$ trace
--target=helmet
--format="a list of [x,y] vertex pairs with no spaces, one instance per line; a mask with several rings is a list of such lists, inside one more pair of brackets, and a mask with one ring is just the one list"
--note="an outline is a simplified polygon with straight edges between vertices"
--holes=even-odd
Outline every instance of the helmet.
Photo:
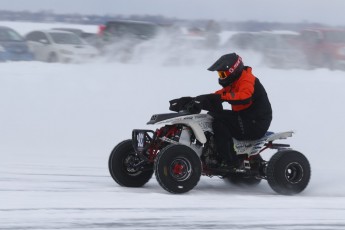
[[225,87],[231,84],[241,76],[242,71],[244,67],[241,57],[235,53],[229,53],[231,54],[226,54],[220,57],[212,66],[207,69],[210,71],[218,71],[219,79],[219,84],[224,87]]

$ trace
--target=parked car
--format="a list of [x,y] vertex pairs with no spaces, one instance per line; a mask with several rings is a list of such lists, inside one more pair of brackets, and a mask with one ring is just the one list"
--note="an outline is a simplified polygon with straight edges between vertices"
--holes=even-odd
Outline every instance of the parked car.
[[95,33],[89,33],[84,31],[80,29],[72,28],[53,28],[53,30],[65,31],[74,33],[80,37],[84,39],[90,37],[90,36],[94,36],[97,34]]
[[27,34],[26,37],[30,50],[34,53],[36,60],[48,62],[61,62],[65,63],[74,62],[82,62],[98,56],[98,50],[94,47],[88,44],[83,40],[75,34],[71,32],[55,30],[36,30],[38,31],[33,31]]
[[345,29],[340,29],[322,28],[320,29],[305,29],[300,32],[299,43],[300,49],[303,50],[306,56],[309,63],[310,67],[325,67],[331,69],[345,69]]
[[97,33],[94,33],[86,32],[80,29],[72,28],[53,28],[53,30],[65,31],[74,33],[85,41],[89,44],[96,47],[99,42],[99,37]]
[[108,21],[105,25],[101,27],[102,29],[101,33],[100,34],[103,38],[105,40],[110,40],[113,38],[128,38],[128,37],[141,39],[144,40],[152,38],[156,36],[159,29],[159,26],[153,23],[148,22],[124,20],[119,20],[115,21]]
[[100,28],[99,35],[100,39],[99,48],[103,51],[107,50],[114,53],[118,51],[118,49],[124,50],[127,52],[134,46],[143,41],[148,40],[153,38],[159,33],[160,27],[156,24],[148,22],[125,20],[118,20],[114,21],[108,21],[105,25],[101,25]]
[[33,60],[33,55],[29,50],[28,46],[25,40],[19,33],[12,29],[8,27],[2,26],[0,26],[0,61],[29,61]]

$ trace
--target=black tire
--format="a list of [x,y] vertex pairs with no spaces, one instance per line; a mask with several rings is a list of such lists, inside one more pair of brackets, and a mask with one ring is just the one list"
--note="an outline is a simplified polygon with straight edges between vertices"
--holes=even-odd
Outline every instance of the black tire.
[[155,164],[155,172],[156,178],[161,187],[167,191],[171,193],[184,193],[189,191],[195,187],[200,180],[201,172],[201,163],[200,159],[194,150],[186,146],[182,145],[169,145],[160,151],[157,157]]
[[290,195],[297,194],[303,191],[307,186],[309,182],[311,175],[311,170],[310,165],[306,157],[301,153],[297,151],[293,150],[284,150],[278,152],[272,156],[268,163],[266,174],[267,176],[267,180],[271,188],[276,192],[280,194],[286,195]]
[[119,185],[129,187],[141,187],[149,181],[153,174],[153,166],[151,170],[147,170],[143,171],[135,170],[131,167],[129,167],[130,164],[135,162],[137,163],[139,159],[135,154],[134,148],[133,148],[131,140],[125,140],[120,143],[113,149],[109,158],[108,165],[109,170],[112,177]]
[[257,186],[261,181],[261,179],[260,178],[250,177],[246,177],[239,175],[231,175],[226,178],[228,182],[230,182],[232,184],[242,186],[252,186],[250,187]]

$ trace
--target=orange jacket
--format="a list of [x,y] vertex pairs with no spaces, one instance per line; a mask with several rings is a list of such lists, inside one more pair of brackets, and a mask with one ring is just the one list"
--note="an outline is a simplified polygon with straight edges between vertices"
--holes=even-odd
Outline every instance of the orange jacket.
[[243,70],[243,71],[240,77],[234,82],[231,85],[224,88],[215,92],[216,94],[220,94],[221,96],[222,101],[224,101],[229,102],[232,106],[232,110],[235,111],[240,111],[246,109],[252,105],[252,98],[254,91],[255,81],[256,77],[252,74],[252,68],[248,67]]

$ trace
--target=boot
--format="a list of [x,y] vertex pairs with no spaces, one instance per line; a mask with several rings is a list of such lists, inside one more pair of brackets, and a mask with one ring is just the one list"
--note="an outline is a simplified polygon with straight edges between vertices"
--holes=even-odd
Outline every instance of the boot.
[[228,170],[233,171],[237,169],[240,169],[241,167],[241,163],[237,158],[236,160],[230,161],[223,161],[220,166],[219,169],[224,170]]
[[221,164],[220,168],[223,169],[229,169],[231,170],[239,168],[241,165],[241,163],[237,156],[237,154],[233,147],[233,146],[228,145],[230,146],[227,146],[229,151],[225,152],[227,153],[222,154],[223,156],[223,161]]
[[234,146],[231,146],[230,151],[230,162],[229,167],[233,169],[234,168],[238,168],[242,165],[241,164],[240,160],[239,160],[236,152],[233,147]]
[[229,163],[228,168],[231,169],[239,169],[241,167],[241,163],[239,159],[237,158],[233,160]]

